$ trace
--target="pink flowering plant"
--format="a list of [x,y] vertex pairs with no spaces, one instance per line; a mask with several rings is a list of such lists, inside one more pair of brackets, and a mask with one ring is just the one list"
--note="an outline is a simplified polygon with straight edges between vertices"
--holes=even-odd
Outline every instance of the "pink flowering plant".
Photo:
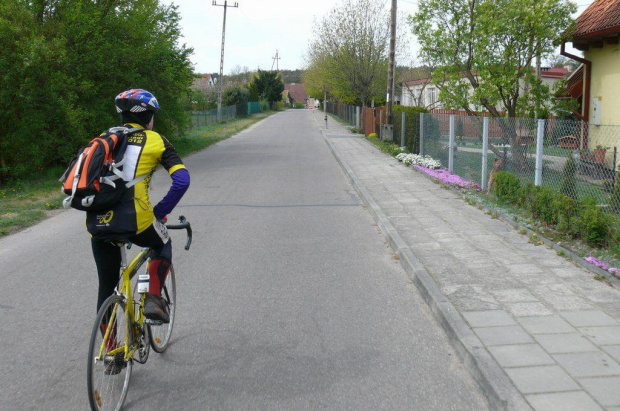
[[615,276],[620,278],[620,268],[612,267],[611,267],[606,263],[605,262],[600,260],[593,256],[585,257],[585,261],[606,271],[609,272]]
[[472,188],[480,191],[479,185],[473,182],[464,179],[457,175],[452,173],[445,169],[441,168],[441,162],[427,155],[423,156],[415,154],[408,154],[402,153],[395,156],[398,161],[402,162],[407,166],[412,165],[417,169],[435,178],[443,183],[465,188]]
[[464,179],[458,175],[454,174],[447,170],[442,168],[436,169],[431,169],[418,165],[414,165],[415,168],[429,175],[446,184],[454,185],[459,187],[466,188],[472,188],[480,191],[480,186],[474,182],[469,181]]

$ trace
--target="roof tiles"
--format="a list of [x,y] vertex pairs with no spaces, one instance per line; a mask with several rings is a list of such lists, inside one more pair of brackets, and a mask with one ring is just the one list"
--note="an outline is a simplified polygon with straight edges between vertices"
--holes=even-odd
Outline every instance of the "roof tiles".
[[581,37],[588,37],[600,31],[616,27],[620,33],[620,0],[596,0],[576,19],[576,26],[572,36],[574,40]]

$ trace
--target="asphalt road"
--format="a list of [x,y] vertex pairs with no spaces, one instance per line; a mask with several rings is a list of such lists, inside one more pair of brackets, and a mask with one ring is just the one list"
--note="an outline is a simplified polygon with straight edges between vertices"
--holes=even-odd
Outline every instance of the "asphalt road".
[[[173,233],[178,292],[177,316],[172,344],[164,355],[152,353],[147,365],[135,365],[126,407],[132,409],[230,409],[257,410],[338,409],[483,410],[489,406],[384,240],[328,148],[310,114],[304,110],[280,112],[240,134],[187,158],[193,184],[174,214],[185,214],[195,230],[192,250],[185,253],[183,233]],[[82,212],[65,211],[25,231],[0,239],[0,410],[42,409],[53,410],[87,410],[86,381],[87,344],[95,313],[97,282]],[[159,172],[154,179],[153,199],[161,198],[170,178]]]

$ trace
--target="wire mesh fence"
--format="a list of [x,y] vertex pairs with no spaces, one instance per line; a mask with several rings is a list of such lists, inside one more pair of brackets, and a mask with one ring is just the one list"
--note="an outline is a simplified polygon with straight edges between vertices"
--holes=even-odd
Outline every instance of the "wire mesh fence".
[[[393,140],[395,144],[407,147],[411,153],[428,155],[440,161],[443,167],[466,180],[474,182],[486,189],[491,175],[495,171],[507,171],[519,178],[522,184],[528,183],[548,187],[574,199],[592,198],[601,209],[620,210],[620,188],[618,184],[618,147],[620,143],[620,126],[600,126],[577,120],[516,118],[497,118],[437,113],[426,113],[396,112],[393,121],[394,125]],[[337,116],[351,126],[368,128],[368,124],[374,125],[373,131],[380,135],[380,121],[381,108],[358,111],[357,107],[345,104],[327,103],[327,111]],[[368,122],[368,112],[377,117]]]
[[528,182],[550,188],[574,199],[594,198],[599,207],[620,211],[620,190],[616,190],[617,180],[618,144],[620,140],[620,126],[597,126],[581,121],[553,119],[541,120],[522,118],[493,118],[474,116],[458,116],[431,113],[421,115],[421,152],[441,161],[443,166],[463,178],[477,183],[485,189],[492,171],[507,171],[516,176],[524,184]]
[[222,119],[218,120],[218,110],[214,109],[206,111],[198,112],[191,112],[191,127],[200,127],[218,123],[231,120],[237,117],[237,113],[236,106],[232,105],[227,107],[222,107],[221,112],[221,118]]

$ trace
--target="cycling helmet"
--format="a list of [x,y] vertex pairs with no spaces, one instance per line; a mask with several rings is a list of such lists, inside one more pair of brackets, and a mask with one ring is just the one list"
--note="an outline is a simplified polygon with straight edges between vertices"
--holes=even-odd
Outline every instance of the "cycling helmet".
[[118,113],[126,112],[139,113],[146,111],[150,111],[156,113],[160,107],[158,101],[152,93],[142,89],[130,89],[119,94],[115,99],[115,103]]

